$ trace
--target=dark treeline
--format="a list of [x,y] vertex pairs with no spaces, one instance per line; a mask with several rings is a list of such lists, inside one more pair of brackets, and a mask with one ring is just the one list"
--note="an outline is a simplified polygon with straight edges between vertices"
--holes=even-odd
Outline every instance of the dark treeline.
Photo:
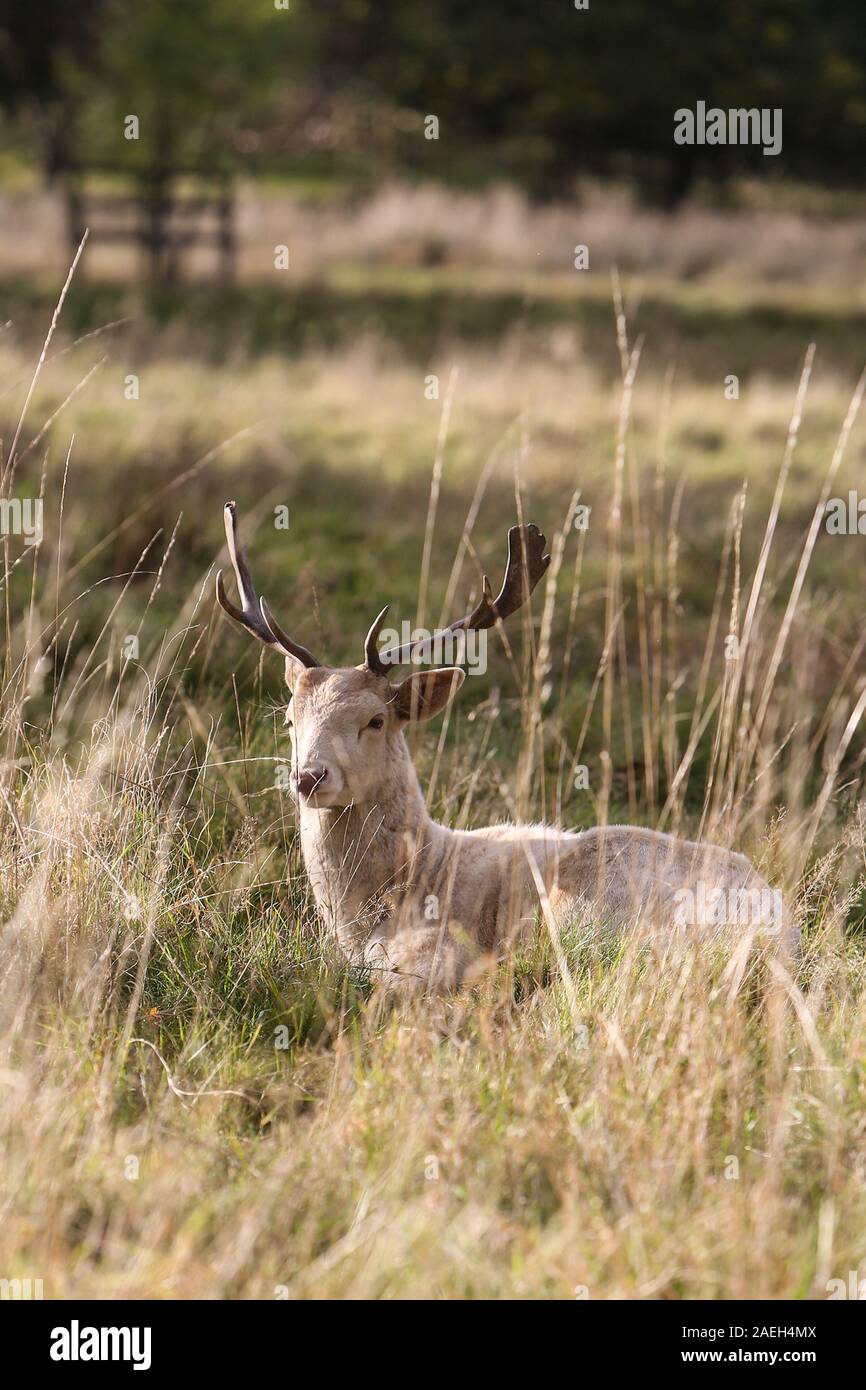
[[[36,143],[47,170],[84,157],[232,164],[274,172],[331,172],[363,181],[393,170],[467,181],[507,176],[539,196],[566,191],[582,175],[626,177],[647,197],[673,203],[702,178],[723,186],[746,172],[837,185],[858,185],[866,125],[866,29],[859,0],[727,0],[720,6],[701,0],[618,0],[577,9],[572,0],[537,0],[533,5],[497,0],[287,0],[242,7],[233,0],[160,0],[133,7],[124,0],[47,0],[5,0],[0,23],[0,100],[9,118]],[[674,111],[702,101],[709,107],[782,109],[782,152],[771,158],[752,145],[675,145]],[[141,117],[141,142],[133,152],[122,146],[121,124],[128,112]],[[424,140],[424,117],[439,120],[439,140]]]

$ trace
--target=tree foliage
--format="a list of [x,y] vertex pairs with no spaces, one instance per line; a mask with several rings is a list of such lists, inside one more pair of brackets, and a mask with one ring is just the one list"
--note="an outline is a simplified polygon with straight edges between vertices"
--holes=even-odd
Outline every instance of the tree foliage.
[[[858,0],[729,0],[721,7],[698,0],[618,0],[577,9],[571,0],[537,0],[532,6],[461,0],[290,0],[290,8],[206,0],[82,0],[74,7],[52,0],[40,6],[9,0],[0,26],[1,99],[12,108],[28,103],[73,113],[77,142],[91,152],[119,155],[123,116],[134,112],[141,121],[141,159],[220,164],[264,150],[272,167],[328,148],[341,168],[381,172],[385,167],[455,178],[511,177],[539,193],[560,190],[581,174],[624,175],[661,197],[675,198],[699,176],[722,182],[746,171],[839,183],[858,181],[866,121],[866,30]],[[753,146],[679,147],[673,141],[674,111],[700,102],[720,108],[781,108],[783,115],[783,151],[772,159]],[[423,116],[438,116],[440,140],[423,144]]]

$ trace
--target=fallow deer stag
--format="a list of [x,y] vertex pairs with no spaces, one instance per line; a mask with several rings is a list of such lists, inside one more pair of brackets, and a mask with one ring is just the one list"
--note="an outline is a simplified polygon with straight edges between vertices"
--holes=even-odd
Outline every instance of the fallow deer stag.
[[[264,599],[258,597],[238,532],[235,502],[224,507],[226,537],[242,606],[230,602],[220,573],[216,582],[218,602],[235,621],[285,659],[285,679],[292,695],[285,715],[292,742],[292,783],[297,790],[303,858],[321,917],[349,958],[376,971],[389,986],[448,989],[500,957],[537,921],[540,898],[552,931],[582,912],[600,930],[651,920],[663,925],[698,925],[693,908],[713,904],[709,925],[737,924],[774,933],[790,948],[795,931],[780,901],[743,855],[630,825],[573,832],[533,824],[502,824],[469,831],[453,831],[429,817],[404,735],[408,722],[431,719],[445,708],[464,682],[465,672],[456,666],[414,672],[395,685],[388,672],[416,657],[426,642],[380,651],[376,645],[388,608],[374,620],[366,638],[362,663],[354,668],[324,666],[278,624]],[[479,605],[445,631],[489,628],[523,606],[549,565],[544,537],[533,524],[511,528],[505,580],[495,600],[486,577]]]

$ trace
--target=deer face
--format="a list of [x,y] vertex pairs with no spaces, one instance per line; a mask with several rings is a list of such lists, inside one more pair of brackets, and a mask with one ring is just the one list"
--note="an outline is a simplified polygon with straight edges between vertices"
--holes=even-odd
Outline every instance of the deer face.
[[[293,694],[285,717],[293,738],[293,773],[301,804],[316,810],[368,803],[389,792],[389,776],[408,756],[401,734],[406,721],[427,719],[442,711],[466,677],[460,668],[448,667],[416,672],[395,686],[388,678],[389,670],[418,659],[433,645],[429,638],[383,652],[376,645],[388,608],[379,613],[366,636],[364,664],[354,668],[323,667],[311,653],[288,635],[256,592],[247,558],[238,536],[235,502],[228,502],[224,509],[226,539],[242,605],[238,608],[227,596],[221,573],[217,574],[216,589],[219,602],[229,615],[262,643],[284,656],[286,681]],[[548,567],[551,556],[543,554],[545,538],[534,525],[520,525],[509,530],[507,568],[501,589],[495,601],[485,575],[479,604],[465,617],[451,624],[451,631],[488,628],[520,608]]]
[[463,682],[465,673],[457,667],[415,674],[398,686],[364,668],[334,669],[325,667],[297,670],[287,662],[287,677],[291,677],[292,693],[285,720],[292,742],[292,779],[302,806],[315,810],[370,804],[387,792],[391,772],[402,767],[405,754],[402,732],[408,720],[429,718],[442,710]]
[[292,742],[292,779],[301,804],[312,808],[339,807],[373,800],[389,759],[389,746],[397,732],[389,701],[389,682],[361,670],[318,668],[302,671],[297,677],[285,718]]

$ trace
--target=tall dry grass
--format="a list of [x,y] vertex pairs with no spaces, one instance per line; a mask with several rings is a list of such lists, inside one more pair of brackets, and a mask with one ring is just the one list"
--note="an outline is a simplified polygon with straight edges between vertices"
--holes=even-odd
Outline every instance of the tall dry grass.
[[[228,640],[213,611],[209,566],[180,592],[173,535],[162,534],[103,601],[104,624],[91,640],[77,641],[78,563],[55,535],[27,554],[5,545],[0,972],[0,1277],[42,1279],[47,1297],[826,1297],[827,1283],[866,1262],[866,973],[862,928],[862,646],[838,650],[828,698],[815,633],[833,600],[809,587],[824,502],[840,474],[864,388],[857,384],[795,548],[777,543],[813,362],[807,354],[769,510],[757,525],[742,490],[729,497],[702,644],[685,628],[683,485],[669,471],[663,436],[649,470],[633,450],[632,411],[641,354],[619,318],[623,380],[607,508],[595,509],[589,533],[573,529],[580,489],[563,488],[546,594],[499,671],[503,683],[417,749],[434,808],[454,822],[481,823],[503,811],[573,817],[573,770],[581,762],[592,768],[584,819],[634,818],[746,848],[796,906],[806,945],[796,968],[742,949],[726,955],[697,942],[603,944],[590,932],[567,935],[559,963],[540,923],[536,944],[463,996],[387,1009],[316,927],[288,803],[274,786],[274,765],[286,755],[255,676],[226,674],[220,662]],[[481,526],[492,463],[471,497],[448,598],[475,557],[499,548]],[[432,555],[445,543],[437,507],[416,521],[426,608],[435,606]],[[597,651],[586,650],[587,553],[600,546],[603,581]],[[140,652],[125,655],[111,616],[137,583]],[[513,454],[517,509],[523,508],[531,437],[524,421]],[[156,632],[143,619],[170,589],[176,620]],[[7,489],[27,432],[24,413],[5,456]],[[50,478],[61,532],[69,484],[67,470]],[[443,421],[434,476],[438,490],[449,442]],[[498,740],[503,720],[518,743],[506,757]],[[579,672],[587,690],[578,712],[570,696]]]

